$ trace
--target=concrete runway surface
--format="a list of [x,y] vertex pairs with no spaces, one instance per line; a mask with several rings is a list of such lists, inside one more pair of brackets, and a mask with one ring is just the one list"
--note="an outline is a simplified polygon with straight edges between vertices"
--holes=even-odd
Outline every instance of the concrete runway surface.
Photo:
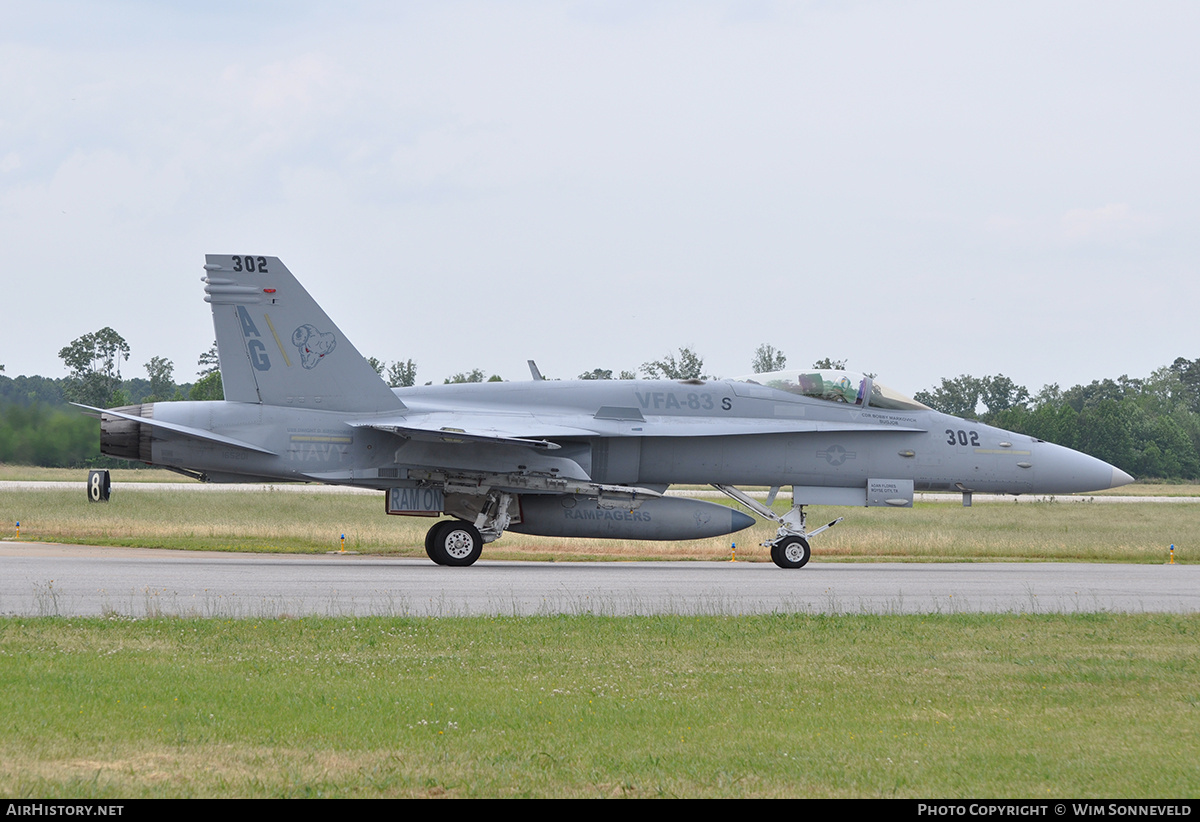
[[999,612],[1004,613],[1147,612],[1191,613],[1200,610],[1200,566],[1059,563],[824,563],[817,559],[801,570],[782,570],[769,563],[664,562],[543,563],[481,560],[470,568],[443,568],[424,560],[352,555],[256,555],[43,544],[0,541],[0,615],[164,615],[234,617],[407,615],[420,616],[575,614],[695,614],[822,613],[826,614]]

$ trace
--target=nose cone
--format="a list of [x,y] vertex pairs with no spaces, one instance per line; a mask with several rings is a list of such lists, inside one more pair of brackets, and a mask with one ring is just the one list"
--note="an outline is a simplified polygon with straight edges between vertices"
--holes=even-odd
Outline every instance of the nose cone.
[[744,513],[731,508],[731,533],[753,526],[756,522],[754,518]]
[[1122,470],[1094,457],[1060,446],[1049,443],[1039,443],[1036,452],[1038,459],[1035,464],[1037,493],[1079,493],[1103,490],[1122,486],[1133,482],[1134,478]]

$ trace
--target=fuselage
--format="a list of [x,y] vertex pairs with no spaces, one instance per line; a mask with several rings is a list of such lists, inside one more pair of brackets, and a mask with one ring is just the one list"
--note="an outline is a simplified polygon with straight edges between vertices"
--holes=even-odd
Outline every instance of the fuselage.
[[[373,415],[251,403],[217,402],[158,403],[126,408],[127,413],[187,429],[209,431],[262,449],[255,451],[119,420],[106,420],[101,444],[105,453],[191,471],[216,481],[313,481],[385,489],[425,470],[568,478],[606,484],[657,487],[675,484],[706,484],[859,488],[873,478],[912,480],[915,490],[950,490],[1016,494],[1060,494],[1101,490],[1131,481],[1129,475],[1093,457],[1033,438],[924,408],[891,409],[811,398],[744,381],[630,381],[549,381],[428,386],[394,390],[405,406],[404,420],[437,419],[440,436],[406,437],[369,427]],[[535,449],[509,443],[455,441],[452,433],[482,419],[496,427],[553,443],[553,449]]]

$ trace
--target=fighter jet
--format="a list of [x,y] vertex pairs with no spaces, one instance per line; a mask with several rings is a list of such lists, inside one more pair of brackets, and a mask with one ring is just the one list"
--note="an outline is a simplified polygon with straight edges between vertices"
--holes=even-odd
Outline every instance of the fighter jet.
[[[914,491],[957,491],[968,505],[972,493],[1063,494],[1112,488],[1133,481],[1128,474],[1091,456],[1020,434],[937,412],[860,374],[830,370],[789,370],[725,380],[546,381],[532,365],[533,381],[390,388],[277,257],[254,255],[207,255],[202,282],[212,309],[225,401],[161,402],[99,410],[103,454],[165,467],[208,482],[317,482],[380,490],[388,514],[437,518],[424,539],[428,557],[439,565],[470,566],[504,531],[562,537],[680,540],[731,534],[753,524],[754,518],[728,505],[663,495],[671,484],[711,485],[778,527],[769,544],[773,561],[782,568],[801,568],[810,560],[810,539],[842,518],[808,532],[805,505],[912,507]],[[778,515],[769,503],[783,486],[792,486],[792,508]],[[743,492],[745,485],[771,488],[767,505]]]

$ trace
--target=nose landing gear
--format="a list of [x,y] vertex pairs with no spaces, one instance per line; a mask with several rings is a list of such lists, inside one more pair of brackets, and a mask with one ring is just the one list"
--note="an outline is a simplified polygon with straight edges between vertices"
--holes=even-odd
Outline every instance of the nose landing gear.
[[768,507],[779,487],[773,488],[767,507],[733,486],[714,484],[715,488],[741,503],[765,519],[776,522],[779,527],[775,538],[762,544],[771,548],[771,556],[774,563],[781,568],[800,568],[807,564],[811,556],[810,539],[844,520],[840,517],[811,532],[806,532],[806,516],[803,505],[794,503],[790,511],[781,516]]
[[796,535],[789,535],[780,540],[770,543],[772,559],[777,566],[784,568],[799,568],[807,564],[811,556],[811,549],[809,543],[804,537]]

